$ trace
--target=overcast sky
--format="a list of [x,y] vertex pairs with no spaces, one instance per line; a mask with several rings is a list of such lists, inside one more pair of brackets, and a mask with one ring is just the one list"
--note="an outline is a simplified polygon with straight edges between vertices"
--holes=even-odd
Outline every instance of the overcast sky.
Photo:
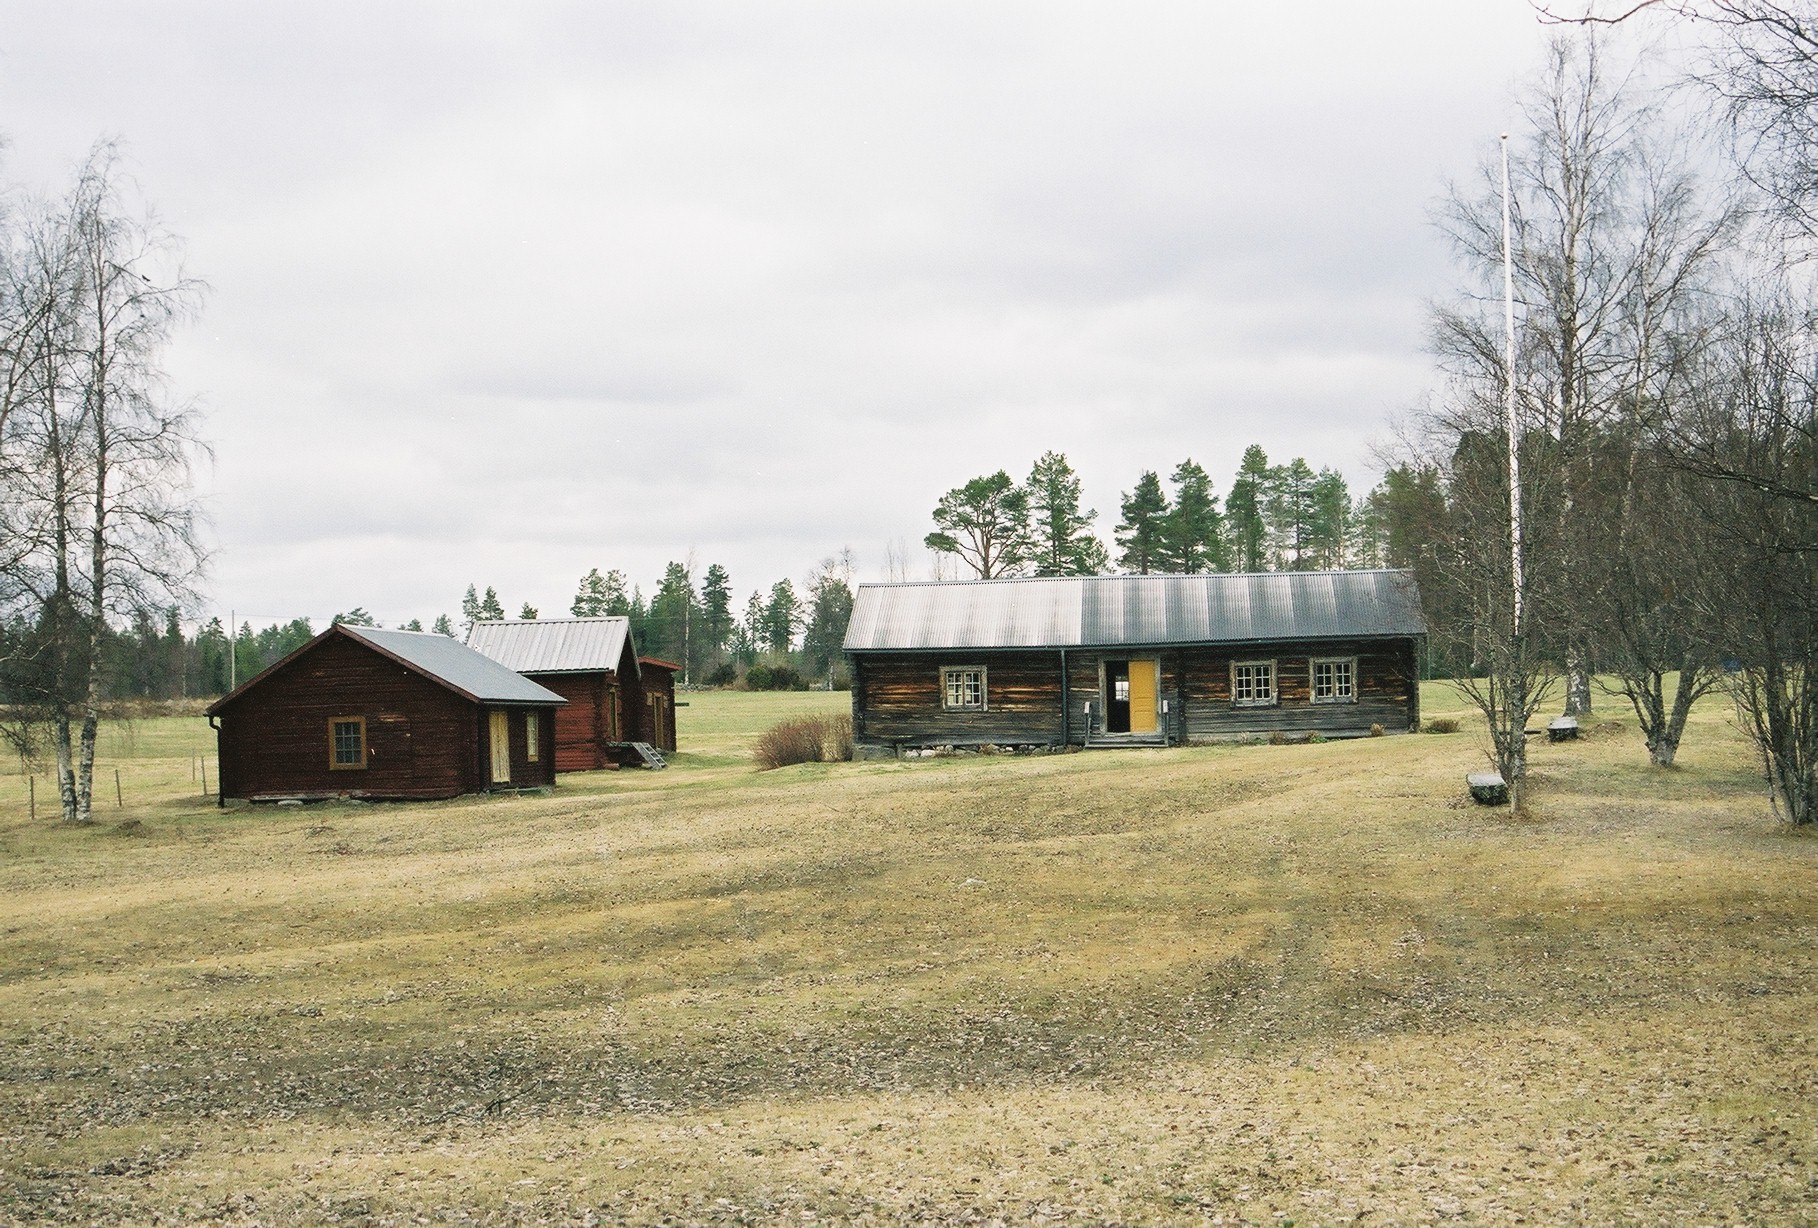
[[863,578],[882,578],[890,543],[906,543],[921,579],[932,504],[950,486],[1003,467],[1020,479],[1043,449],[1068,454],[1108,540],[1122,490],[1190,455],[1225,493],[1245,445],[1341,469],[1359,492],[1376,479],[1369,445],[1433,382],[1423,343],[1425,304],[1457,281],[1429,211],[1447,177],[1465,177],[1513,120],[1512,85],[1539,63],[1548,35],[1525,0],[1274,4],[704,3],[475,4],[22,3],[0,2],[0,175],[55,192],[99,135],[122,138],[133,177],[212,291],[168,355],[174,391],[203,405],[216,458],[199,479],[212,522],[211,609],[260,624],[363,606],[387,624],[455,612],[468,582],[563,615],[585,570],[620,568],[650,592],[669,559],[724,564],[742,597],[849,545]]

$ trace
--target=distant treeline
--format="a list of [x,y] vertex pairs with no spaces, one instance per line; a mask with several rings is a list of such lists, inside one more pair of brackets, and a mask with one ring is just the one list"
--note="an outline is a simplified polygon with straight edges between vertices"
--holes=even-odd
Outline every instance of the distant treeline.
[[1315,471],[1303,457],[1272,464],[1262,447],[1252,445],[1245,451],[1223,504],[1207,471],[1189,457],[1172,468],[1166,488],[1157,470],[1146,470],[1121,498],[1113,537],[1115,556],[1093,529],[1098,512],[1081,506],[1081,482],[1064,454],[1049,450],[1035,462],[1026,481],[1018,483],[1004,470],[971,480],[941,496],[932,513],[936,528],[923,541],[937,556],[955,558],[973,577],[1093,575],[1117,570],[1129,573],[1306,570],[1383,565],[1387,538],[1383,487],[1355,499],[1341,473],[1329,467]]
[[[650,598],[621,571],[591,569],[581,580],[566,616],[627,616],[640,654],[682,664],[688,682],[719,686],[739,682],[761,689],[791,689],[814,684],[844,686],[840,649],[852,605],[852,555],[848,550],[817,565],[801,591],[787,578],[752,593],[736,615],[729,572],[718,564],[708,567],[698,582],[687,565],[671,562]],[[168,700],[222,695],[305,644],[320,631],[306,616],[258,629],[244,621],[232,636],[218,616],[192,631],[185,629],[178,608],[139,612],[123,627],[105,628],[100,691],[105,700]],[[0,704],[30,707],[47,691],[51,663],[45,640],[26,619],[0,625]],[[494,587],[468,586],[459,623],[443,614],[425,628],[417,618],[401,624],[400,629],[437,632],[459,639],[475,621],[507,617]],[[381,626],[363,607],[330,618],[330,623]],[[541,612],[525,603],[517,614],[534,620]]]

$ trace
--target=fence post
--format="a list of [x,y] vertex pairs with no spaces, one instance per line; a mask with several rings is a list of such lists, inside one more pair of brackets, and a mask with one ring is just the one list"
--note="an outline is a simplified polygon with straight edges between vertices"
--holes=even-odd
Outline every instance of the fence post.
[[29,805],[30,821],[35,822],[35,775],[29,776]]
[[120,772],[117,766],[114,771],[116,786],[117,809],[123,809],[123,793],[122,793]]
[[200,761],[201,771],[202,797],[206,798],[209,795],[206,771],[206,756],[202,756]]

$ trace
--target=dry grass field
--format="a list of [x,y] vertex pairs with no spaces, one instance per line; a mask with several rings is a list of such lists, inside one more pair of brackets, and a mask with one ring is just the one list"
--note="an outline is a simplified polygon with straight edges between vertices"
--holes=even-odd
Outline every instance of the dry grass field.
[[[1776,825],[1721,701],[1699,709],[1678,771],[1650,771],[1630,717],[1607,700],[1583,743],[1537,746],[1533,813],[1521,818],[1465,803],[1462,775],[1482,762],[1471,732],[1333,743],[804,766],[757,774],[743,749],[773,719],[843,706],[844,695],[696,695],[680,715],[684,747],[672,770],[567,776],[551,797],[217,811],[190,778],[211,737],[200,718],[150,719],[104,744],[99,825],[74,831],[26,815],[24,778],[0,774],[0,1223],[700,1223],[1811,1224],[1818,1215],[1818,843]],[[1434,687],[1428,715],[1459,706]]]

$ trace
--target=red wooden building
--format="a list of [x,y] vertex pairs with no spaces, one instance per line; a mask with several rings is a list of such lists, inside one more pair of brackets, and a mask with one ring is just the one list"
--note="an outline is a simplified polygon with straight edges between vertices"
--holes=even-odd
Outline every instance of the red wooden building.
[[638,657],[644,701],[643,724],[649,735],[645,740],[665,752],[673,753],[677,748],[675,713],[675,675],[682,669],[679,664],[652,657]]
[[669,753],[675,751],[673,665],[637,657],[628,619],[621,616],[475,622],[466,641],[471,648],[561,695],[569,702],[556,716],[556,766],[559,771],[594,770],[641,762],[630,744],[644,742]]
[[441,798],[488,790],[552,785],[555,771],[555,716],[565,704],[562,697],[444,635],[336,625],[212,704],[206,712],[217,732],[221,798],[268,800],[284,798]]

